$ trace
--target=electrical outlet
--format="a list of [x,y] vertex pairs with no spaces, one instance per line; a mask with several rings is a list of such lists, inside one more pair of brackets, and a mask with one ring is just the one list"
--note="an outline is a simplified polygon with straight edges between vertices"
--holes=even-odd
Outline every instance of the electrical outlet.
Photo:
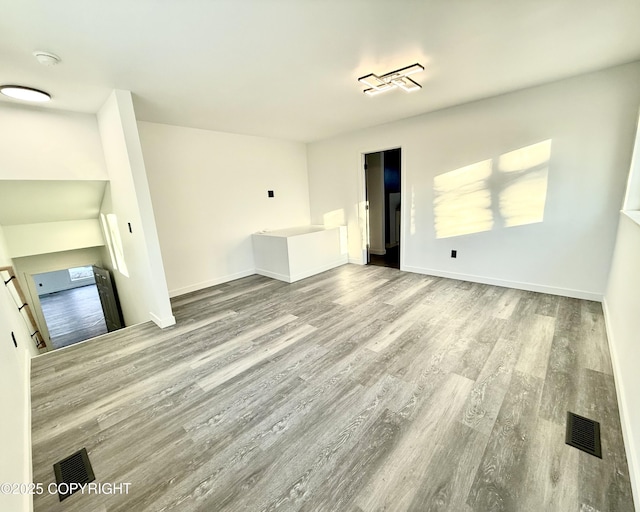
[[457,250],[451,250],[451,258],[457,258]]
[[268,196],[269,198],[273,198],[274,196],[274,191],[272,190],[268,190]]

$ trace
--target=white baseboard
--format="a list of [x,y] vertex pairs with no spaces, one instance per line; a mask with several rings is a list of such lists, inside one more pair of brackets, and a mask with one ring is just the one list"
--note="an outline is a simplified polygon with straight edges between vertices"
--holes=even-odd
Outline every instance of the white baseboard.
[[353,258],[349,257],[348,259],[348,263],[353,264],[362,265],[366,264],[359,258]]
[[627,412],[627,395],[620,372],[619,360],[616,349],[615,337],[611,321],[611,317],[606,299],[604,297],[602,304],[604,315],[606,331],[609,343],[609,348],[612,364],[621,425],[625,449],[629,470],[629,476],[631,484],[634,502],[636,505],[640,504],[640,485],[638,481],[640,474],[640,469],[636,455],[635,442],[632,434],[633,430],[628,418]]
[[379,255],[386,255],[386,250],[382,249],[374,249],[370,248],[370,251],[369,249],[370,254]]
[[287,275],[274,272],[263,269],[257,268],[255,273],[256,273],[263,276],[282,281],[289,283],[291,283],[290,277]]
[[150,317],[153,322],[161,328],[163,329],[170,326],[177,324],[175,318],[173,315],[167,316],[169,317],[160,318],[156,315],[150,311]]
[[169,296],[172,298],[213,286],[253,275],[256,273],[256,269],[252,268],[243,271],[209,280],[200,282],[195,284],[171,290],[169,290]]
[[601,302],[603,294],[579,290],[575,290],[523,282],[505,280],[494,278],[430,269],[418,267],[406,266],[402,266],[401,270],[415,273],[460,280],[492,285],[496,286],[519,289],[523,290],[575,298]]
[[293,275],[282,274],[258,268],[256,271],[257,274],[289,283],[292,283],[337,267],[349,263],[347,256],[344,256],[327,264],[300,272]]

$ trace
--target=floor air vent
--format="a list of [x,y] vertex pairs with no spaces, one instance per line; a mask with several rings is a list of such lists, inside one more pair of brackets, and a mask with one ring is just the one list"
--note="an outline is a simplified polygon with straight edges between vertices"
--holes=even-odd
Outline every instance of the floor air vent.
[[75,486],[71,486],[68,484],[85,484],[94,481],[95,477],[88,456],[87,450],[84,448],[54,465],[54,470],[58,491],[60,501],[62,501],[78,490]]
[[599,458],[602,458],[600,435],[600,424],[590,419],[569,412],[567,413],[566,436],[566,444],[570,445]]

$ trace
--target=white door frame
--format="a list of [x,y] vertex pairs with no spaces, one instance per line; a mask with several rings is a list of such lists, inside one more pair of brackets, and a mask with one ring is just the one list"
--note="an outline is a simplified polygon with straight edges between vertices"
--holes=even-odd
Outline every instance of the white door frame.
[[361,264],[366,265],[368,261],[368,252],[367,248],[368,234],[368,211],[366,207],[366,173],[365,169],[366,155],[396,149],[400,149],[400,179],[401,183],[400,200],[401,204],[400,219],[401,224],[399,236],[400,256],[400,270],[404,270],[404,252],[403,248],[404,232],[406,224],[407,205],[405,200],[406,196],[405,161],[403,147],[399,144],[389,146],[382,149],[360,150],[360,163],[358,175],[358,224],[361,237],[360,241],[361,247]]

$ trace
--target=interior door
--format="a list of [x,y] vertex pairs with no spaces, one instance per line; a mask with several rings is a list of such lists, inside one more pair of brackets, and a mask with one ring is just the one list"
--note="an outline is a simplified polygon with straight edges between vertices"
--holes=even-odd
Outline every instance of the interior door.
[[365,154],[365,192],[367,263],[371,263],[371,255],[385,255],[385,219],[384,214],[385,210],[384,177],[384,152]]
[[109,332],[122,328],[123,324],[121,311],[117,297],[116,291],[109,271],[93,265],[93,270],[101,304],[103,311],[106,325]]

